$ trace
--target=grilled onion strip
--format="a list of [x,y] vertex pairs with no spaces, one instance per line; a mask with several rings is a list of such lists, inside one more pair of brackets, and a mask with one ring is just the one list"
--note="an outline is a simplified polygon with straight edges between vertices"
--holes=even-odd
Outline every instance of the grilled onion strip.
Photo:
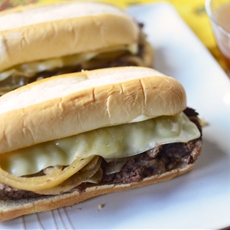
[[66,167],[62,170],[61,169],[57,169],[52,171],[47,175],[34,177],[18,177],[11,174],[5,171],[0,168],[0,183],[19,189],[23,190],[32,191],[44,190],[47,189],[52,188],[60,184],[76,173],[89,163],[96,156],[91,156],[85,159],[77,158],[70,165]]

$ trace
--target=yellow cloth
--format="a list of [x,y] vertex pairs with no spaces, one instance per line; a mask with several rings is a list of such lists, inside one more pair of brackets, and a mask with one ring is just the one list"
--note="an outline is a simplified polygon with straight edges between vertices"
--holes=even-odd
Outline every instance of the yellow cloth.
[[[205,11],[204,4],[205,0],[148,0],[99,0],[108,3],[114,4],[122,8],[124,8],[130,5],[137,4],[145,4],[159,2],[169,2],[175,7],[179,14],[195,33],[200,39],[203,43],[210,51],[224,69],[226,68],[222,58],[215,42],[212,32],[209,20]],[[0,0],[0,10],[21,4],[26,4],[34,2],[54,2],[58,0]]]

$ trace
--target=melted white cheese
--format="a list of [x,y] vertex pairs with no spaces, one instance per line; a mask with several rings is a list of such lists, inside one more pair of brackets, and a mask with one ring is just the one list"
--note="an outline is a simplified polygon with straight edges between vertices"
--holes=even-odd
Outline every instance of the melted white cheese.
[[17,176],[27,175],[36,173],[45,168],[50,166],[61,165],[68,165],[72,163],[76,157],[85,158],[94,155],[99,155],[105,158],[121,158],[135,155],[159,145],[168,143],[179,142],[187,142],[199,137],[200,133],[196,126],[189,120],[185,114],[181,113],[182,114],[172,117],[167,117],[165,116],[134,123],[111,127],[108,127],[69,137],[40,144],[30,147],[5,154],[1,156],[0,164],[3,169]]
[[[98,55],[107,52],[111,52],[119,50],[128,50],[130,53],[135,54],[138,52],[138,45],[135,43],[130,45],[112,48],[95,52],[90,52],[60,57],[49,59],[36,61],[19,65],[15,66],[12,68],[4,71],[0,73],[0,81],[2,81],[11,76],[15,74],[19,73],[25,76],[26,77],[32,77],[37,73],[45,71],[49,71],[54,69],[61,68],[67,66],[74,66],[85,62],[92,59]],[[1,36],[0,38],[0,51],[1,49]]]

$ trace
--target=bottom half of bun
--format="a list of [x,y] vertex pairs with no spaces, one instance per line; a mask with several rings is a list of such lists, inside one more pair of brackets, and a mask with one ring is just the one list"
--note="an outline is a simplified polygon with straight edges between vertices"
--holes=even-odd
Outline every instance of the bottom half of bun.
[[141,181],[127,184],[119,184],[115,185],[111,184],[97,185],[88,187],[84,192],[75,191],[66,194],[55,196],[36,198],[32,198],[28,199],[0,201],[0,221],[5,221],[19,217],[25,215],[42,212],[48,211],[77,204],[81,202],[97,196],[110,193],[119,192],[148,185],[168,180],[183,174],[189,171],[193,168],[194,164],[189,164],[191,165],[181,166],[181,167],[165,173],[161,175],[157,175],[146,178]]

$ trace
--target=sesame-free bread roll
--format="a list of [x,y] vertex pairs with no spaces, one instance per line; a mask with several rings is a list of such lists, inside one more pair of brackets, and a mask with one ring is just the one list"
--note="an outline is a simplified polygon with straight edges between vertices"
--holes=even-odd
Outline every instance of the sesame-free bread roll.
[[0,97],[0,221],[6,221],[24,215],[47,211],[75,204],[100,195],[136,188],[171,179],[187,172],[192,169],[202,150],[202,132],[197,113],[192,109],[187,107],[185,90],[181,84],[175,79],[150,68],[144,67],[116,67],[110,68],[79,72],[52,77],[35,82],[19,88]]
[[132,44],[137,42],[139,30],[137,24],[133,22],[133,19],[121,10],[111,5],[89,2],[71,2],[63,2],[50,4],[26,6],[18,7],[9,11],[4,11],[0,13],[0,45],[1,49],[0,66],[0,71],[19,64],[78,53],[83,53],[106,49],[119,46]]

